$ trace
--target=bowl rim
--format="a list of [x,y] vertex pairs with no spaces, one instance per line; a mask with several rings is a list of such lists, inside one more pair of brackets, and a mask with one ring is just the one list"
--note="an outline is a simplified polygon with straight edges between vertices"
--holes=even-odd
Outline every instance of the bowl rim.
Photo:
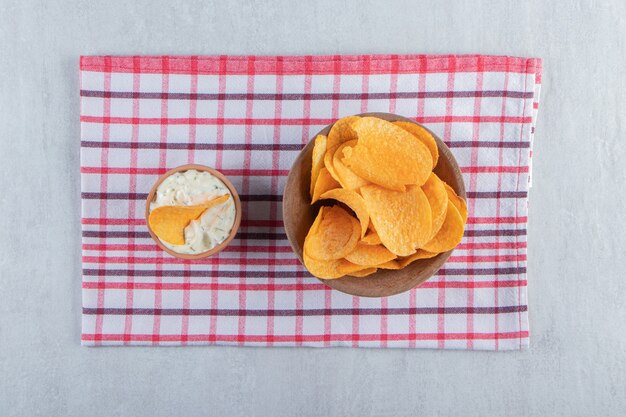
[[[169,254],[180,259],[192,260],[205,258],[211,256],[220,252],[233,240],[237,233],[241,223],[242,213],[240,198],[236,189],[230,180],[220,172],[214,168],[198,164],[185,164],[169,170],[162,174],[157,180],[152,187],[146,198],[145,215],[146,226],[151,237],[160,248]],[[164,180],[175,173],[188,171],[195,170],[204,172],[208,172],[219,179],[229,189],[234,201],[236,213],[234,223],[229,235],[223,242],[207,251],[196,254],[186,254],[178,253],[165,246],[151,228],[149,222],[150,208],[150,204],[154,199],[157,189]]]
[[[351,295],[375,298],[385,297],[403,293],[419,286],[431,278],[446,262],[454,250],[446,251],[428,260],[437,260],[434,267],[426,268],[432,270],[426,276],[418,280],[408,282],[406,285],[391,289],[386,286],[384,291],[376,292],[369,292],[349,291],[338,283],[347,276],[335,279],[323,279],[313,276],[326,285],[338,291]],[[422,127],[434,137],[440,154],[444,154],[453,171],[458,189],[450,184],[458,195],[467,199],[464,181],[457,160],[449,148],[439,136],[420,123],[406,117],[394,113],[376,112],[367,112],[354,115],[361,117],[377,117],[389,121],[405,121]],[[319,134],[327,135],[332,127],[339,119],[335,119],[332,124],[327,125],[309,139],[296,158],[290,168],[289,174],[285,184],[285,189],[295,181],[294,166],[301,162],[308,147]],[[303,257],[300,251],[300,245],[296,238],[295,231],[285,227],[286,234],[293,252],[304,267]],[[283,197],[282,208],[283,219],[287,218],[285,199]],[[366,278],[371,278],[380,273],[392,273],[397,271],[391,270],[378,271]]]

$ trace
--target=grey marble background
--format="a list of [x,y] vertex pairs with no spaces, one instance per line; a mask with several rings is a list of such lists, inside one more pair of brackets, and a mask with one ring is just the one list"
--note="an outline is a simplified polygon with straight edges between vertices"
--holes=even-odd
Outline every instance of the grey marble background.
[[[370,416],[619,416],[626,411],[626,192],[626,4],[623,0],[495,1],[386,1],[268,1],[54,1],[0,0],[0,416],[314,416],[347,415]],[[544,80],[534,153],[534,184],[530,195],[529,280],[531,347],[528,351],[505,353],[409,350],[242,348],[80,348],[79,136],[78,57],[82,54],[339,54],[345,53],[480,53],[544,57]]]

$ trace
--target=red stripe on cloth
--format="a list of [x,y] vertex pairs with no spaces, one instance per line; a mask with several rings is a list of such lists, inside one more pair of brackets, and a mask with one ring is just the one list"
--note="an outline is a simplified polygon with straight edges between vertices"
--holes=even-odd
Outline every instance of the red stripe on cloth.
[[[81,167],[81,173],[88,174],[96,174],[107,175],[111,174],[134,175],[147,175],[158,176],[163,174],[170,169],[166,167],[160,168],[135,168],[137,169],[118,167]],[[217,166],[215,167],[226,176],[242,176],[246,175],[263,176],[284,176],[288,175],[289,171],[285,170],[257,169],[251,169],[247,172],[245,172],[241,169],[221,169]]]
[[[191,282],[190,267],[190,263],[184,264],[184,282],[182,306],[183,308],[183,313],[189,311],[190,307],[191,292],[190,287]],[[192,94],[197,94],[198,90],[198,57],[193,56],[191,59],[190,65],[191,69],[190,84],[189,89]],[[197,129],[196,124],[189,122],[189,140],[190,148],[187,153],[187,162],[192,164],[195,163],[195,153],[192,149],[196,142]],[[183,314],[181,326],[181,345],[188,345],[189,329],[189,318],[188,314]],[[189,107],[190,120],[196,119],[197,110],[197,100],[190,100]]]
[[[132,316],[126,316],[125,321],[124,332],[126,345],[130,344],[130,336],[132,333]],[[126,309],[133,309],[134,292],[129,289],[126,294]],[[129,192],[133,193],[137,192],[137,176],[129,176]],[[131,143],[137,143],[139,138],[139,125],[133,125],[131,133]],[[130,165],[131,169],[135,168],[137,164],[138,153],[137,149],[131,149]],[[139,117],[140,109],[140,103],[139,99],[133,99],[132,109],[133,117]],[[140,75],[135,73],[133,76],[133,92],[140,92]],[[134,216],[136,201],[129,201],[128,210],[128,217]],[[135,237],[129,237],[129,255],[134,252],[135,242]],[[127,280],[131,286],[134,282],[134,273],[129,273]],[[133,61],[134,68],[138,68],[140,59],[136,58]],[[134,224],[128,224],[129,231],[134,233]]]
[[[81,218],[81,224],[86,225],[146,225],[145,219],[125,218]],[[527,216],[515,217],[468,217],[467,224],[505,224],[516,223],[525,224],[528,220]],[[252,227],[262,227],[283,228],[283,223],[279,220],[246,220],[241,223],[241,228]]]
[[[161,62],[163,69],[161,76],[161,91],[169,91],[169,57],[162,57]],[[161,318],[156,316],[153,318],[153,331],[152,344],[156,345],[160,342],[161,324]],[[159,252],[157,256],[156,268],[157,284],[162,284],[162,277],[163,253]],[[157,285],[154,292],[154,304],[155,308],[161,308],[162,302],[162,294],[160,289]],[[166,165],[166,149],[163,148],[159,150],[159,161],[158,165],[159,169],[164,169]],[[167,138],[168,128],[167,124],[161,123],[160,130],[160,143],[167,143]],[[168,100],[161,99],[161,120],[166,119],[168,115]]]
[[[81,224],[86,225],[145,225],[146,223],[145,219],[141,218],[92,218],[86,217],[81,219]],[[282,228],[284,223],[280,220],[265,220],[247,219],[241,222],[241,227],[244,228],[254,227],[277,228]],[[490,221],[486,221],[486,223],[493,223]]]
[[[80,121],[84,123],[109,124],[118,124],[163,125],[187,125],[191,123],[198,125],[242,125],[246,126],[253,125],[263,125],[272,126],[276,125],[289,126],[318,125],[322,126],[327,125],[333,122],[336,118],[328,118],[320,119],[312,118],[308,119],[298,118],[253,118],[251,114],[243,118],[185,118],[163,117],[159,118],[151,117],[111,117],[89,116],[81,116]],[[526,124],[532,122],[532,117],[500,116],[459,116],[450,115],[446,116],[428,116],[418,119],[418,122],[426,124],[449,123],[499,123]]]
[[[111,251],[153,252],[159,250],[154,243],[146,244],[135,244],[131,246],[130,244],[88,244],[86,243],[81,246],[84,251],[100,251],[104,252]],[[461,243],[456,249],[457,251],[470,249],[479,250],[521,249],[525,249],[527,246],[526,242],[500,242],[478,243],[475,242],[470,244],[466,243]],[[267,247],[258,245],[246,245],[247,253],[267,253]],[[236,254],[240,253],[243,247],[239,245],[230,245],[221,252],[225,254],[231,253]],[[292,253],[293,249],[289,246],[277,246],[271,251],[274,253]]]
[[[528,337],[528,331],[518,332],[484,333],[448,333],[444,334],[434,333],[407,334],[401,333],[394,333],[385,335],[377,334],[344,334],[338,333],[328,334],[301,335],[296,338],[302,342],[311,342],[338,341],[351,342],[355,340],[366,342],[380,342],[383,337],[395,341],[422,340],[463,340],[467,339],[480,340],[492,340],[497,337],[501,339],[515,339]],[[293,343],[297,340],[294,335],[276,335],[272,337],[265,335],[222,334],[218,335],[208,334],[195,334],[189,336],[188,342],[204,342],[208,341],[225,342],[241,344],[246,342],[251,343]],[[180,334],[162,334],[157,337],[162,342],[181,342]],[[147,342],[154,340],[155,334],[134,334],[131,340],[137,342]],[[102,336],[100,341],[120,341],[124,335],[111,333]],[[95,340],[95,335],[86,333],[82,335],[82,341],[90,341]]]
[[[446,97],[446,105],[444,123],[444,128],[443,139],[445,143],[450,142],[451,136],[453,105],[453,97]],[[447,71],[447,91],[454,91],[456,65],[456,58],[453,56],[449,56],[449,65]],[[442,335],[445,335],[445,315],[442,313],[438,315],[437,325],[438,339],[438,348],[442,349],[445,348],[445,340]],[[442,311],[445,306],[446,300],[446,292],[441,288],[438,293],[438,308]],[[440,279],[445,280],[445,275]]]
[[[312,89],[312,78],[311,74],[312,68],[312,60],[310,56],[305,58],[305,69],[304,84],[303,88],[305,97],[309,97],[308,99],[304,99],[303,106],[303,118],[310,121],[311,115],[311,101],[310,97]],[[304,274],[300,272],[296,273],[295,298],[296,310],[300,312],[304,307],[304,293],[305,287]],[[302,346],[302,341],[301,336],[304,331],[304,318],[302,314],[297,314],[295,324],[296,346]],[[304,145],[309,141],[310,133],[310,124],[304,125],[302,131],[301,144]]]
[[[111,81],[111,57],[104,59],[104,90],[110,89]],[[103,333],[103,316],[97,316],[95,325],[96,343],[97,345]],[[104,99],[103,108],[103,115],[105,119],[110,117],[111,111],[111,99]],[[110,125],[105,123],[102,127],[102,141],[106,143],[110,140]],[[107,217],[107,206],[106,201],[101,200],[99,206],[99,218]],[[105,147],[101,152],[100,165],[105,166],[108,164],[109,152]],[[97,302],[98,308],[104,307],[105,299],[105,295],[104,291],[99,290],[97,296]],[[100,176],[100,192],[106,192],[108,188],[108,178],[105,176]],[[101,283],[105,281],[105,276],[99,275],[98,279]],[[101,244],[105,242],[105,238],[101,238],[100,241]],[[102,225],[99,230],[104,231]],[[101,252],[101,257],[104,257]]]
[[[312,56],[284,57],[284,75],[327,75],[336,73],[335,62],[342,62],[342,74],[363,74],[363,60],[366,56],[372,63],[369,72],[373,74],[389,73],[393,70],[399,74],[408,73],[412,74],[446,72],[474,72],[478,70],[476,63],[477,55],[442,55],[437,57],[425,55],[337,55],[333,56]],[[252,71],[258,75],[268,74],[273,75],[277,71],[275,57],[255,56],[207,56],[198,58],[198,73],[204,75],[216,75],[224,71],[231,75],[247,75]],[[498,72],[507,71],[519,73],[536,73],[541,65],[541,60],[524,58],[500,56],[484,56],[483,72]],[[166,68],[162,57],[141,57],[140,73],[159,74],[165,71],[172,74],[188,74],[192,72],[187,55],[176,57],[167,57],[169,62]],[[137,72],[132,63],[134,57],[81,56],[80,67],[82,71],[103,72],[109,59],[109,69],[116,72]],[[419,65],[423,59],[429,61],[427,66]],[[224,60],[226,66],[223,70],[221,66]],[[254,64],[251,69],[249,64],[250,60]],[[314,65],[307,65],[308,60]]]
[[[270,255],[271,261],[268,267],[270,274],[268,278],[268,284],[271,286],[275,285],[275,280],[273,272],[275,271],[277,247],[276,241],[271,241],[268,248]],[[276,94],[282,95],[283,91],[283,74],[284,70],[282,57],[277,57],[277,68],[275,86]],[[270,222],[277,222],[278,205],[276,201],[270,201]],[[282,118],[282,100],[276,100],[274,104],[274,117],[278,119]],[[271,194],[279,194],[278,176],[272,176],[270,184]],[[272,170],[278,170],[280,165],[280,152],[272,152]],[[274,335],[274,317],[267,317],[267,333],[270,337]],[[276,125],[273,130],[274,136],[273,141],[277,148],[280,143],[280,126]],[[274,291],[268,291],[268,309],[274,309],[275,305],[275,295]]]
[[[480,173],[528,173],[528,166],[470,166],[468,167],[461,167],[462,174],[463,173],[475,174]],[[473,162],[477,163],[477,160]],[[472,149],[477,149],[476,147]]]
[[[226,56],[220,56],[218,64],[218,87],[219,97],[217,103],[217,114],[218,122],[216,127],[217,131],[216,140],[218,146],[216,152],[215,158],[216,162],[215,164],[217,169],[224,174],[223,163],[223,148],[225,136],[224,131],[225,104],[226,82],[227,69],[226,68],[227,60]],[[215,343],[215,336],[217,333],[217,316],[210,316],[209,331],[212,336],[209,340],[211,343]],[[219,281],[217,272],[218,268],[218,264],[211,264],[211,285],[218,285]],[[218,308],[219,304],[219,290],[211,291],[211,299],[210,303],[212,308]]]
[[397,105],[397,95],[398,65],[398,60],[394,59],[392,62],[392,66],[391,70],[389,91],[391,96],[389,100],[389,113],[395,114]]
[[[255,57],[248,57],[247,61],[247,83],[246,90],[248,94],[254,93],[255,73]],[[248,264],[249,259],[246,259],[247,245],[246,239],[241,239],[242,245],[243,246],[238,264],[245,268]],[[252,144],[252,125],[255,121],[251,121],[245,124],[245,131],[244,138],[246,144]],[[249,171],[251,167],[251,151],[245,150],[243,156],[243,172]],[[246,323],[246,317],[240,316],[238,323],[238,335],[243,337],[245,335]],[[239,291],[239,309],[242,310],[246,308],[247,298],[247,291]],[[248,194],[250,190],[250,176],[244,175],[242,183],[242,189],[243,193]],[[253,113],[253,106],[254,102],[251,100],[246,100],[246,118],[251,120]],[[245,279],[243,276],[240,280],[240,284],[244,283]],[[225,264],[225,260],[221,260],[221,264]],[[247,216],[248,212],[243,214]],[[297,265],[297,260],[294,264]],[[243,341],[239,343],[244,344]]]
[[[242,284],[236,283],[197,283],[193,282],[189,284],[189,290],[216,291],[267,291],[270,289],[277,291],[284,291],[291,292],[300,287],[302,291],[317,291],[329,289],[326,285],[314,279],[308,279],[302,283],[288,284],[275,284],[271,285],[267,284],[249,283]],[[527,280],[496,281],[475,281],[472,283],[461,281],[428,281],[424,283],[417,289],[412,290],[418,292],[422,289],[455,288],[459,289],[476,288],[506,288],[523,287],[527,285]],[[188,284],[174,283],[157,283],[133,282],[132,288],[128,282],[105,282],[101,283],[86,281],[82,283],[84,289],[131,289],[154,290],[157,288],[163,291],[179,291],[184,289]],[[215,305],[211,308],[217,309]],[[330,306],[325,308],[330,310]]]
[[[470,189],[478,189],[477,183],[478,181],[477,174],[479,169],[473,169],[479,167],[478,160],[478,147],[475,145],[478,143],[480,135],[480,125],[476,123],[472,127],[472,139],[473,145],[471,149],[471,168],[461,172],[467,173],[469,170],[470,178]],[[476,86],[476,90],[482,90],[483,86],[483,76],[484,66],[482,58],[477,56]],[[477,257],[475,256],[473,248],[474,237],[468,236],[469,255],[464,259],[475,263]],[[474,116],[479,117],[481,113],[481,96],[474,97]],[[473,217],[476,216],[476,199],[472,199],[468,201],[468,215]],[[468,314],[466,320],[466,327],[468,332],[472,333],[474,330],[474,318],[472,314]],[[470,289],[467,293],[467,306],[474,306],[474,291]],[[469,339],[467,342],[467,349],[473,349],[473,340]],[[467,278],[469,282],[474,282],[474,276],[469,273]],[[497,167],[492,167],[500,170],[503,168],[501,165]]]
[[[499,306],[499,285],[494,285],[494,304]],[[500,146],[498,156],[498,165],[502,167],[504,160],[504,150]],[[505,139],[505,123],[500,123],[500,142],[503,143]],[[508,87],[509,79],[509,72],[505,70],[504,79],[504,87],[505,91]],[[502,173],[498,171],[497,189],[502,189]],[[497,315],[494,319],[494,327],[496,335],[499,331],[499,318]],[[507,101],[504,97],[502,100],[501,114],[506,114],[506,105]],[[496,218],[500,218],[501,214],[501,204],[496,204]],[[497,336],[494,341],[495,345],[495,350],[499,350],[499,340]],[[499,236],[495,236],[496,245],[499,245]],[[496,283],[499,283],[499,278],[496,274]],[[499,229],[499,224],[497,224],[496,229]]]
[[[81,260],[85,263],[112,264],[152,264],[156,265],[171,264],[185,264],[186,260],[175,258],[164,259],[160,251],[156,251],[157,257],[139,257],[130,255],[117,257],[111,256],[83,256]],[[270,266],[282,266],[299,265],[300,261],[296,259],[277,259],[271,256],[271,251],[266,251],[271,257],[265,258],[230,258],[220,257],[219,263],[225,265],[232,265],[251,266],[255,265]],[[476,255],[464,256],[459,256],[453,255],[448,258],[448,263],[474,263],[487,262],[526,261],[526,254],[520,254],[518,255],[492,255],[480,256]],[[213,258],[205,258],[203,259],[195,260],[194,264],[203,265],[213,265],[218,262]],[[228,251],[235,254],[240,254],[254,253],[254,251],[249,251],[247,245],[242,245],[241,251]],[[268,270],[268,275],[272,272]]]
[[[520,331],[522,328],[522,320],[521,311],[518,314],[518,324]],[[522,116],[526,114],[526,110],[527,100],[523,100]],[[520,202],[516,200],[515,209],[515,216],[517,217]],[[521,304],[521,291],[519,288],[517,292],[518,305]],[[519,141],[524,140],[524,129],[520,129]],[[522,158],[522,152],[519,152],[517,165],[520,165]],[[517,176],[516,190],[519,190],[520,182],[520,176]],[[522,338],[520,335],[519,340],[519,348],[522,349]],[[527,86],[528,77],[524,77],[525,83],[524,87],[526,90]],[[518,237],[516,236],[516,242],[518,241]],[[519,261],[517,264],[519,268]]]
[[[427,61],[425,57],[422,57],[419,61],[419,71],[417,85],[418,94],[416,119],[424,119],[424,114],[426,83],[425,85],[426,78],[424,74],[426,71]],[[417,334],[417,315],[409,315],[409,334]],[[409,296],[409,304],[410,308],[415,308],[417,305],[417,289],[411,289]],[[416,340],[409,340],[409,347],[413,349],[416,345]]]

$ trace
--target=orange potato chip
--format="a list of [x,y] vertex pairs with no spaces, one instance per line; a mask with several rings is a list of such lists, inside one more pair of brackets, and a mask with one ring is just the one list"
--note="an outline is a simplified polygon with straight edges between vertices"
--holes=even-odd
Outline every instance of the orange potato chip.
[[401,121],[394,122],[394,124],[402,128],[413,135],[425,145],[428,149],[431,154],[432,160],[432,166],[433,170],[437,164],[439,155],[438,148],[436,141],[432,135],[424,128],[418,125],[409,122]]
[[311,204],[312,204],[319,200],[320,196],[326,192],[335,189],[340,189],[341,185],[332,177],[326,167],[322,167],[317,178],[313,191]]
[[310,257],[320,260],[334,260],[343,258],[355,248],[360,237],[361,229],[359,221],[342,208],[338,206],[321,208],[315,221],[305,239],[304,245],[304,249]]
[[373,267],[372,268],[368,268],[358,271],[352,272],[349,274],[348,275],[355,277],[364,277],[372,274],[376,272],[377,270],[377,268]]
[[150,212],[148,222],[150,227],[160,240],[175,245],[185,245],[184,229],[191,221],[196,219],[201,216],[204,211],[210,208],[226,202],[231,196],[227,194],[215,198],[202,205],[186,206],[164,206],[158,207]]
[[371,231],[365,235],[361,240],[360,243],[366,244],[369,245],[377,245],[382,243],[379,236],[378,235],[375,231]]
[[446,217],[448,200],[448,195],[443,181],[438,178],[436,174],[432,173],[422,188],[428,199],[431,209],[432,224],[430,237],[432,238],[440,229]]
[[338,188],[326,192],[319,197],[322,199],[333,199],[343,203],[351,209],[356,215],[360,223],[360,238],[364,237],[370,220],[368,209],[362,197],[354,191]]
[[324,165],[324,158],[326,151],[327,141],[327,137],[323,135],[319,135],[315,138],[314,147],[312,153],[311,183],[310,186],[310,195],[313,196],[314,192],[314,188],[318,178],[320,171]]
[[444,182],[445,187],[447,192],[449,201],[454,204],[462,218],[464,225],[467,221],[468,214],[466,202],[464,199],[457,195],[453,188]]
[[357,136],[356,132],[352,129],[352,123],[361,118],[358,116],[348,116],[337,120],[333,125],[328,135],[328,142],[327,142],[329,150],[338,146],[347,141],[356,140]]
[[346,255],[345,259],[355,264],[367,266],[371,266],[383,264],[396,258],[396,255],[392,253],[382,245],[370,245],[359,243],[353,251]]
[[382,269],[387,269],[394,270],[401,269],[401,267],[399,263],[395,260],[392,260],[378,265],[375,267]]
[[332,164],[335,171],[343,188],[355,191],[368,184],[369,182],[355,174],[352,170],[345,166],[341,160],[343,156],[342,150],[348,146],[354,146],[357,142],[355,139],[341,144],[334,153],[332,161]]
[[341,161],[356,174],[366,180],[392,190],[405,191],[405,185],[412,184],[421,185],[427,180],[432,168],[432,157],[427,147],[407,131],[389,122],[373,117],[363,117],[351,124],[358,137],[357,143],[353,148],[348,146],[343,149],[344,157]]
[[427,197],[419,186],[409,186],[406,192],[393,191],[373,184],[361,188],[361,192],[372,221],[383,245],[390,251],[398,256],[407,256],[412,254],[430,238],[432,224],[430,204]]
[[[319,228],[319,224],[321,223],[323,211],[326,207],[321,207],[313,223],[310,228],[308,233],[307,236],[308,238],[308,235],[318,233]],[[306,239],[305,237],[305,241],[306,243]]]
[[340,181],[339,177],[337,173],[334,168],[333,162],[333,158],[334,154],[338,147],[339,146],[336,146],[332,148],[327,148],[327,150],[324,157],[324,165],[327,169],[328,170],[330,175],[338,182]]
[[335,279],[351,273],[357,273],[363,270],[363,266],[355,265],[344,259],[328,260],[320,260],[313,258],[308,255],[305,249],[303,253],[303,258],[305,266],[310,273],[315,276],[322,279]]
[[461,242],[464,232],[464,222],[459,212],[454,204],[448,204],[446,218],[440,230],[431,240],[421,247],[421,249],[434,253],[446,252],[453,249]]
[[417,260],[422,259],[428,259],[434,257],[438,255],[438,253],[434,253],[426,251],[422,249],[418,249],[415,253],[406,257],[400,258],[397,260],[401,268],[403,268],[409,264]]

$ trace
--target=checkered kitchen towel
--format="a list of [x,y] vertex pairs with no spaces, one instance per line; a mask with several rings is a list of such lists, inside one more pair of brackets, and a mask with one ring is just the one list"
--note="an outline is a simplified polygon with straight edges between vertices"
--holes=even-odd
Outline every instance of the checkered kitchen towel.
[[[528,346],[526,234],[530,154],[540,81],[541,59],[488,56],[368,55],[364,56],[246,57],[81,57],[81,164],[83,279],[82,342],[86,345],[149,345],[222,344],[258,346],[333,346],[477,349],[518,349]],[[339,117],[364,112],[389,112],[415,119],[439,135],[452,150],[461,166],[468,192],[469,219],[464,240],[437,275],[418,288],[394,297],[375,299],[353,297],[330,289],[307,273],[291,251],[281,223],[281,195],[289,169],[298,152],[316,132]],[[159,174],[187,162],[213,166],[231,178],[240,193],[244,209],[241,227],[236,239],[218,256],[200,261],[179,260],[163,252],[151,240],[144,221],[144,199]]]

